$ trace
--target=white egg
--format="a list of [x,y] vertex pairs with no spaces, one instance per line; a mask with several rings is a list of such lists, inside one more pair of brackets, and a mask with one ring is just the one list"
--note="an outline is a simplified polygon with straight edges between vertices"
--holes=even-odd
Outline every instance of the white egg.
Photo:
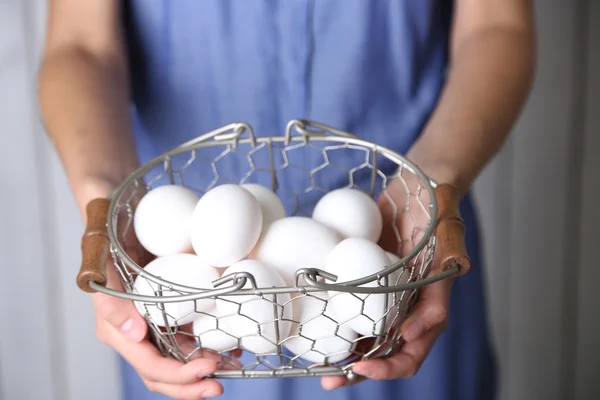
[[386,250],[386,254],[387,254],[390,261],[390,263],[394,264],[400,261],[402,259],[395,254],[391,252],[387,251]]
[[252,194],[238,185],[225,184],[214,188],[206,193],[199,201],[193,213],[192,220],[191,240],[196,254],[207,263],[216,267],[227,267],[245,258],[256,244],[261,234],[262,226],[262,215],[260,204]]
[[[280,294],[221,296],[216,303],[224,328],[235,336],[241,339],[242,349],[258,354],[273,353],[278,350],[278,342],[286,338],[290,331],[293,314],[293,305],[287,304],[291,298],[288,293]],[[240,272],[247,272],[253,275],[258,288],[284,287],[285,283],[277,272],[263,263],[255,260],[243,260],[233,265],[224,271],[223,276]],[[251,283],[247,282],[243,289],[252,289]]]
[[322,314],[326,307],[327,293],[322,291],[299,296],[293,300],[294,308],[294,321],[299,323],[294,325],[289,337],[283,344],[287,349],[302,359],[318,364],[333,363],[339,362],[351,355],[355,345],[354,341],[358,335],[347,325],[339,325]]
[[[402,269],[400,269],[395,271],[388,275],[388,286],[395,286]],[[388,255],[390,265],[388,266],[391,266],[395,264],[401,260],[396,254],[389,252],[386,251],[387,257]]]
[[377,242],[381,235],[383,227],[382,215],[376,202],[365,193],[357,189],[344,188],[334,190],[323,196],[317,203],[313,212],[312,218],[334,229],[338,232],[345,238],[362,238],[367,239],[373,242]]
[[285,217],[285,209],[279,197],[271,190],[264,186],[257,184],[245,184],[241,186],[247,190],[257,199],[260,204],[263,220],[263,230],[265,229],[274,221]]
[[[338,276],[337,283],[342,283],[365,277],[380,271],[388,265],[390,261],[384,250],[369,240],[361,238],[348,238],[337,245],[327,259],[326,271]],[[329,291],[330,298],[326,313],[339,323],[347,323],[354,331],[365,336],[379,333],[386,310],[386,294],[358,294]],[[375,280],[361,286],[368,287],[377,287],[379,283]]]
[[238,347],[238,339],[228,331],[223,325],[222,320],[218,319],[220,315],[216,307],[207,312],[206,314],[197,314],[197,316],[193,322],[193,334],[198,337],[200,347],[206,349],[214,351],[219,353],[233,350]]
[[134,230],[141,245],[149,252],[157,256],[162,256],[179,253],[192,252],[192,247],[190,235],[190,222],[195,207],[199,200],[197,195],[192,191],[182,186],[172,185],[165,185],[149,191],[140,201],[135,211],[133,223]]
[[[192,254],[176,254],[157,258],[146,265],[144,270],[155,276],[174,283],[201,289],[212,289],[212,281],[219,278],[218,271]],[[166,303],[154,303],[134,302],[138,312],[144,316],[147,312],[154,323],[160,326],[166,326],[165,316],[170,327],[176,323],[180,326],[192,322],[197,315],[195,311],[207,311],[215,307],[215,299],[204,299]],[[183,294],[178,291],[170,290],[140,275],[134,281],[134,289],[136,294],[151,296],[177,296]],[[164,307],[164,316],[162,310]]]
[[294,216],[276,220],[264,233],[256,247],[248,257],[259,260],[276,269],[288,285],[295,285],[295,274],[298,269],[305,268],[315,268],[324,269],[328,255],[341,240],[340,236],[333,230],[318,222],[306,217]]

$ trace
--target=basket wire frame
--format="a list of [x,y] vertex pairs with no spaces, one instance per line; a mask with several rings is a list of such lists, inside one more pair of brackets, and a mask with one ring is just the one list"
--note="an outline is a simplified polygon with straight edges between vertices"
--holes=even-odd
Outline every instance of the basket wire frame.
[[[248,124],[240,123],[232,124],[188,142],[156,158],[139,169],[112,194],[108,222],[113,267],[124,286],[124,291],[104,288],[94,283],[89,285],[101,292],[136,301],[146,310],[158,309],[163,318],[156,322],[148,311],[144,316],[148,322],[151,339],[164,355],[186,362],[209,350],[203,347],[203,337],[213,331],[231,337],[231,347],[219,353],[222,367],[213,375],[218,378],[293,377],[335,375],[353,376],[351,370],[356,361],[390,356],[403,344],[399,328],[417,299],[420,287],[451,275],[453,270],[428,276],[435,248],[434,223],[437,218],[437,205],[432,182],[415,166],[396,153],[347,133],[314,123],[294,119],[287,126],[285,135],[280,137],[256,137]],[[374,198],[384,196],[392,210],[387,229],[395,241],[394,251],[402,257],[399,262],[382,267],[379,273],[349,282],[340,283],[335,276],[316,268],[303,268],[296,273],[296,286],[258,288],[252,274],[244,273],[222,277],[210,288],[198,288],[164,280],[145,271],[144,250],[135,240],[132,222],[136,203],[146,192],[165,184],[183,185],[201,195],[221,184],[241,184],[255,182],[269,187],[283,199],[288,215],[310,216],[315,202],[330,190],[340,187],[360,189]],[[213,322],[205,332],[193,332],[189,323],[180,325],[175,317],[168,315],[165,307],[168,303],[197,301],[205,298],[212,298],[230,303],[235,309],[230,315],[214,315],[208,312],[193,311]],[[327,307],[336,296],[346,296],[345,300],[357,305],[358,312],[349,319],[361,318],[373,325],[372,334],[349,337],[341,332],[349,320],[336,320]],[[303,301],[319,302],[319,312],[307,319],[297,322],[287,309]],[[258,301],[272,304],[273,314],[270,320],[257,320],[244,312],[247,304]],[[377,321],[363,311],[370,296],[385,296],[385,314]],[[243,318],[246,323],[256,328],[254,332],[238,337],[227,331],[224,319]],[[302,329],[316,319],[330,327],[326,336],[312,337]],[[154,296],[142,296],[135,292],[134,281],[145,278],[155,290]],[[271,346],[268,352],[253,352],[245,346],[251,338],[264,340]],[[393,180],[400,183],[405,195],[403,201],[394,200],[387,190]],[[294,354],[285,347],[291,339],[300,339],[306,343],[303,353]],[[333,337],[348,343],[343,349],[331,352],[322,344]],[[282,324],[291,325],[292,336],[279,334]],[[246,353],[242,362],[231,355],[236,348]],[[315,364],[304,357],[309,354],[322,360]],[[225,165],[238,172],[234,174],[225,172]],[[325,291],[335,292],[330,298]]]

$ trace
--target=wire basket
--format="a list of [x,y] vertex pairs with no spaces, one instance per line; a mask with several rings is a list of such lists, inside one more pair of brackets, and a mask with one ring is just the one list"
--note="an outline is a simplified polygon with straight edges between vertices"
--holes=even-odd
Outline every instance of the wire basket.
[[[403,342],[400,327],[418,298],[419,288],[437,281],[466,273],[471,265],[464,247],[464,226],[458,211],[459,199],[454,187],[434,183],[416,166],[396,152],[342,131],[310,121],[291,120],[283,136],[256,136],[248,123],[234,123],[185,143],[142,166],[106,199],[94,199],[88,206],[87,228],[82,240],[83,260],[77,281],[80,288],[89,293],[98,292],[134,301],[147,319],[151,339],[164,355],[186,362],[208,350],[221,356],[221,367],[213,376],[218,378],[297,377],[345,375],[353,379],[352,366],[359,360],[388,357],[398,351]],[[212,188],[226,184],[259,183],[271,188],[282,200],[288,216],[310,216],[315,203],[330,190],[344,187],[359,189],[378,201],[384,218],[382,247],[399,256],[380,268],[379,272],[353,281],[337,282],[337,277],[319,268],[300,268],[295,274],[295,284],[279,287],[258,287],[254,275],[246,272],[221,277],[209,288],[199,288],[165,280],[142,269],[152,257],[136,242],[132,221],[137,202],[145,193],[165,184],[185,186],[201,196]],[[175,304],[194,304],[203,299],[228,302],[230,312],[225,315],[193,309],[185,318],[176,319],[170,316],[168,308]],[[247,311],[258,302],[269,303],[273,311],[269,318],[259,320]],[[153,297],[136,293],[134,282],[138,278],[147,280],[155,290]],[[116,272],[125,290],[107,289],[107,274]],[[368,305],[372,300],[383,301],[385,311],[371,316]],[[329,312],[335,301],[344,303],[353,315]],[[232,334],[227,323],[227,318],[250,329]],[[348,327],[349,322],[358,320],[369,329],[358,333]],[[228,344],[210,348],[214,337],[227,338]],[[314,312],[301,318],[293,310],[306,309],[308,303]],[[203,329],[195,329],[195,321],[203,320]]]

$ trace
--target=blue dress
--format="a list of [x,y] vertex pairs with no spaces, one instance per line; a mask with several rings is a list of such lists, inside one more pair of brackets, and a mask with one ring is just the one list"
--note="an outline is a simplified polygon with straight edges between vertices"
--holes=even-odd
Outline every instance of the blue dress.
[[[405,154],[420,133],[436,104],[445,78],[452,4],[449,0],[127,0],[123,6],[131,69],[133,99],[135,103],[135,130],[140,158],[144,162],[196,136],[232,122],[245,121],[253,127],[257,135],[280,135],[290,119],[306,118],[345,130]],[[471,273],[457,280],[453,288],[448,328],[439,339],[417,375],[413,378],[390,381],[370,381],[330,392],[322,391],[319,378],[238,380],[223,380],[225,399],[347,400],[356,399],[493,400],[495,389],[495,362],[488,334],[478,227],[471,198],[468,194],[461,207],[467,228],[467,246],[473,261]],[[166,399],[160,395],[149,393],[133,369],[122,361],[123,397],[127,400]],[[335,187],[338,179],[333,174],[328,186]],[[391,164],[380,168],[392,173]]]

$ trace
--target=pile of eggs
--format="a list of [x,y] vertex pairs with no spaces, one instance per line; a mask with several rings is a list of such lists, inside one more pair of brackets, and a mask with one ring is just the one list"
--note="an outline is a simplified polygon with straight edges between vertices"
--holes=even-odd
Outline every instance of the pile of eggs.
[[[338,284],[376,273],[399,260],[397,256],[384,250],[377,244],[383,229],[382,215],[375,201],[361,190],[346,188],[334,190],[324,195],[317,203],[311,217],[287,216],[280,198],[268,188],[257,184],[224,184],[215,187],[200,197],[185,187],[174,185],[161,186],[148,192],[141,200],[135,212],[133,226],[140,244],[157,258],[144,267],[147,272],[170,282],[202,289],[213,289],[213,281],[223,276],[243,272],[251,273],[258,288],[296,286],[296,270],[304,268],[319,268],[337,276]],[[306,294],[288,293],[273,295],[225,295],[214,298],[168,303],[134,303],[142,315],[148,314],[154,323],[160,326],[189,325],[202,347],[219,352],[229,351],[239,347],[256,354],[277,353],[279,344],[300,357],[313,363],[338,362],[350,356],[359,335],[368,336],[380,331],[385,315],[389,324],[395,315],[392,294],[356,294],[341,292],[311,292]],[[138,275],[134,284],[136,293],[149,296],[181,295]],[[407,279],[395,272],[389,276],[391,284],[404,283]],[[376,280],[364,286],[378,286]],[[244,288],[253,288],[249,279]]]

